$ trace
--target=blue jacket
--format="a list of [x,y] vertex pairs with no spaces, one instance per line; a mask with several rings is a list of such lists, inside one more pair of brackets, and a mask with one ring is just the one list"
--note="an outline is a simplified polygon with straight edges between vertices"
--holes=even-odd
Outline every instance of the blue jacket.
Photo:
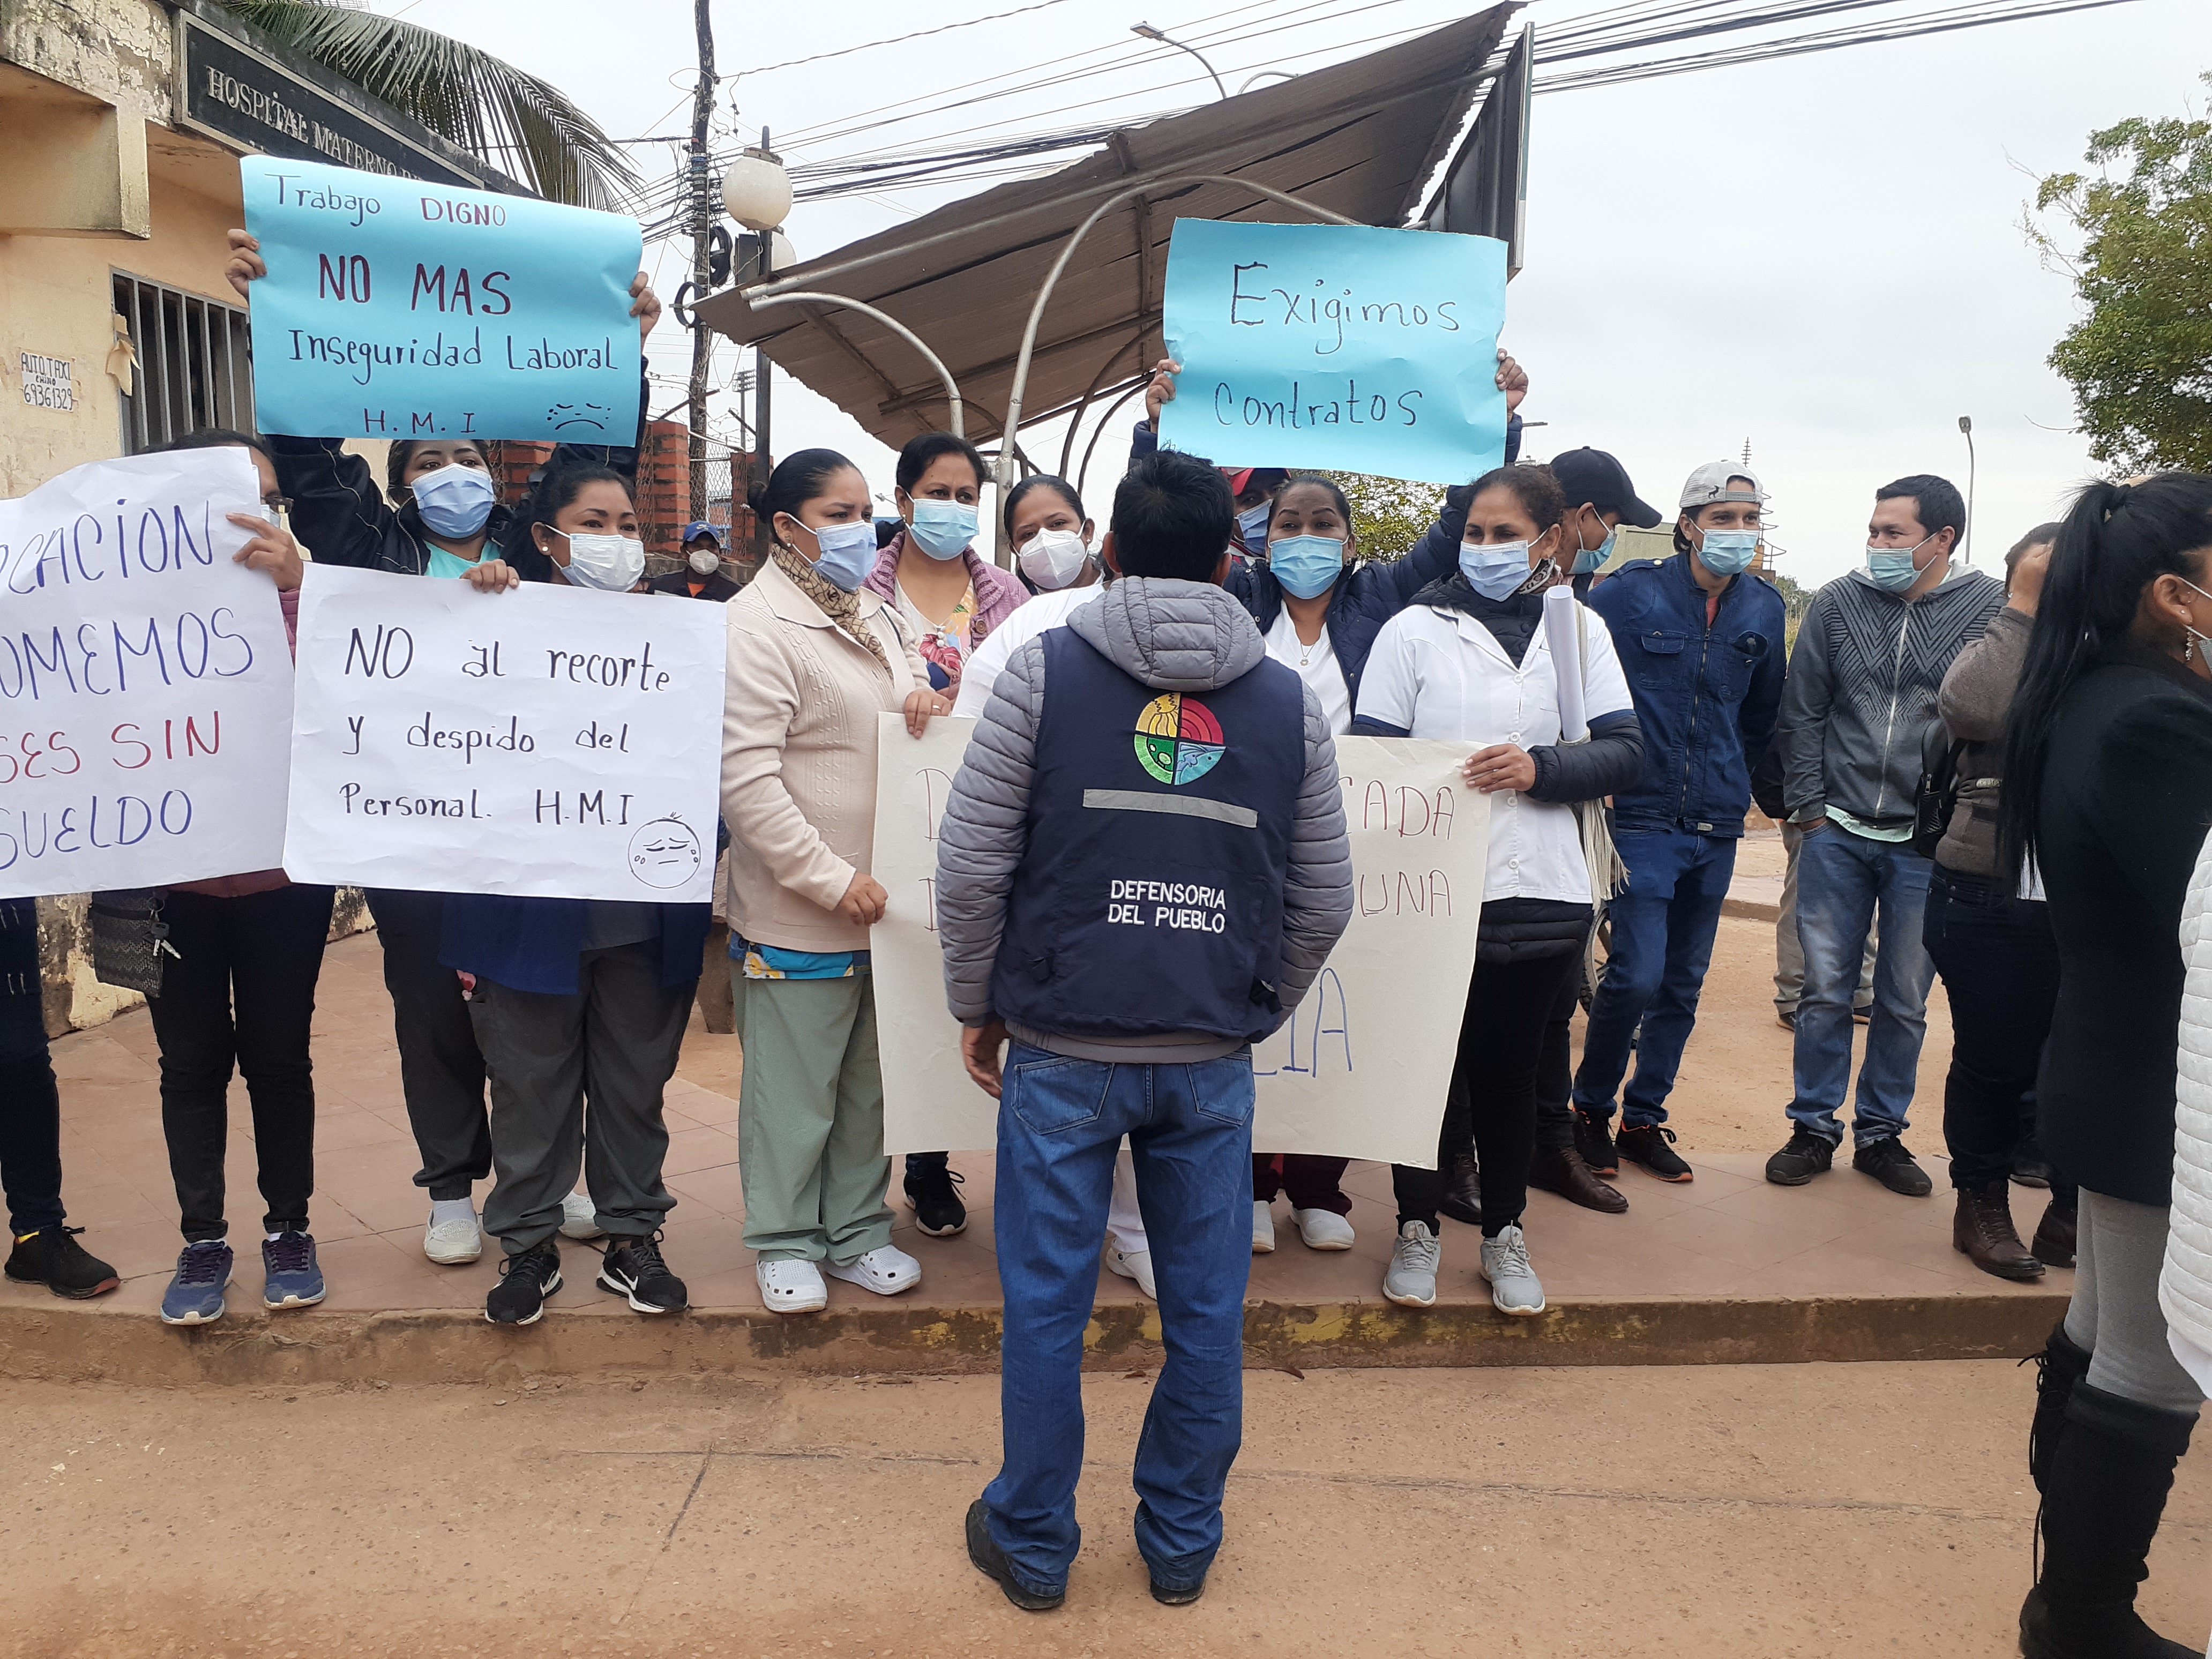
[[[1346,679],[1352,706],[1357,707],[1361,672],[1382,626],[1408,605],[1422,588],[1455,572],[1472,492],[1461,485],[1449,489],[1438,519],[1410,551],[1395,561],[1357,562],[1336,584],[1324,619],[1331,649]],[[1224,588],[1250,612],[1263,639],[1281,616],[1283,590],[1264,559],[1234,561]],[[1158,436],[1145,422],[1138,422],[1133,439],[1131,462],[1156,451]],[[1517,415],[1510,422],[1506,455],[1509,464],[1517,453],[1521,427]]]
[[[579,989],[578,965],[585,935],[586,908],[585,901],[486,894],[453,894],[446,897],[440,962],[445,966],[470,973],[516,990],[543,994],[574,995]],[[667,988],[697,981],[702,973],[704,942],[711,922],[711,906],[700,904],[660,904],[661,984]]]
[[1614,823],[1620,830],[1674,830],[1729,837],[1741,837],[1751,795],[1751,775],[1774,738],[1784,676],[1785,606],[1780,594],[1765,580],[1747,572],[1724,589],[1711,627],[1706,623],[1706,595],[1696,584],[1686,555],[1674,557],[1632,562],[1591,589],[1587,603],[1609,626],[1642,729],[1644,759],[1641,781],[1614,796]]

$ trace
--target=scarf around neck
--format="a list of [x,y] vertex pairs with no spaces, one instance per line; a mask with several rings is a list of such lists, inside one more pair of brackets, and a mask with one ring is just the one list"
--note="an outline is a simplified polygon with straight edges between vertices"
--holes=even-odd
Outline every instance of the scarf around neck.
[[781,570],[826,614],[842,632],[867,650],[889,673],[892,670],[883,644],[860,618],[859,592],[844,591],[824,577],[801,554],[779,542],[771,542],[771,554]]

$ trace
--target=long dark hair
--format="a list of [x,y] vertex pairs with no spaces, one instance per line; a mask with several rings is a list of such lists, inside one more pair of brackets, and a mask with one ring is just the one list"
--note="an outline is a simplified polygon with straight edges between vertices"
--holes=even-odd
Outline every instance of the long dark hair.
[[531,529],[539,523],[556,529],[558,513],[571,504],[586,484],[611,482],[619,486],[635,505],[636,496],[635,482],[612,468],[597,465],[579,465],[546,472],[533,487],[518,515],[519,527],[513,544],[504,555],[526,580],[551,581],[555,562],[538,547]]
[[2155,577],[2171,573],[2195,581],[2199,574],[2186,556],[2212,544],[2212,477],[2174,471],[2133,485],[2093,483],[2081,490],[2060,528],[2044,582],[2021,676],[2009,712],[2000,803],[2000,868],[2016,873],[2021,860],[2038,854],[2040,799],[2051,732],[2062,703],[2075,683],[2125,639],[2138,612],[2143,590]]

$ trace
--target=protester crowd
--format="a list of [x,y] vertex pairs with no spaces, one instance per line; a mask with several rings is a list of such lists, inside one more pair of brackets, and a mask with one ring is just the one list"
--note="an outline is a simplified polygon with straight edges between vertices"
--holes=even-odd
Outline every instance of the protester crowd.
[[[512,503],[471,441],[393,442],[382,485],[334,440],[206,431],[180,442],[249,451],[267,513],[234,518],[293,619],[303,560],[467,583],[491,597],[530,582],[726,603],[722,873],[709,906],[371,890],[433,1262],[502,1254],[486,1317],[527,1326],[563,1286],[561,1240],[597,1239],[595,1281],[645,1316],[684,1310],[688,1291],[665,1252],[664,1098],[708,953],[718,959],[744,1058],[738,1129],[746,1231],[764,1309],[793,1316],[826,1306],[825,1274],[887,1297],[916,1286],[924,1264],[895,1244],[868,932],[893,901],[870,872],[878,714],[979,721],[944,815],[935,891],[948,994],[970,1077],[1000,1100],[994,1228],[1006,1305],[1006,1465],[968,1516],[970,1553],[1025,1608],[1057,1606],[1075,1550],[1082,1345],[1099,1258],[1158,1302],[1168,1348],[1138,1457],[1139,1541],[1161,1601],[1195,1600],[1221,1539],[1220,1493],[1241,1436],[1242,1316],[1249,1257],[1277,1249],[1276,1198],[1306,1248],[1352,1247],[1344,1161],[1254,1146],[1251,1049],[1297,1006],[1350,919],[1352,877],[1334,746],[1345,735],[1450,742],[1491,808],[1488,872],[1433,1168],[1395,1168],[1395,1240],[1380,1293],[1412,1308],[1438,1299],[1447,1215],[1480,1230],[1474,1270],[1504,1316],[1546,1311],[1528,1187],[1617,1215],[1623,1163],[1668,1183],[1696,1179],[1668,1111],[1753,804],[1783,827],[1790,870],[1778,945],[1778,1009],[1794,1035],[1794,1087],[1766,1178],[1791,1188],[1828,1178],[1849,1126],[1851,1169],[1907,1200],[1934,1184],[1905,1142],[1932,981],[1944,979],[1954,1036],[1942,1107],[1958,1250],[2007,1279],[2074,1269],[2072,1305],[2041,1353],[2032,1441],[2045,1560],[2022,1616],[2023,1650],[2043,1656],[2185,1653],[2134,1615],[2134,1592],[2212,1364],[2212,480],[2175,473],[2090,487],[2006,555],[2002,580],[1964,564],[1965,503],[1944,478],[1914,473],[1875,490],[1863,564],[1820,590],[1795,627],[1764,568],[1766,489],[1747,463],[1699,466],[1676,496],[1670,558],[1617,559],[1618,530],[1662,524],[1614,455],[1589,447],[1522,465],[1515,415],[1504,464],[1463,485],[1402,556],[1365,558],[1353,505],[1328,478],[1211,465],[1155,446],[1178,365],[1162,362],[1105,536],[1072,483],[1030,476],[1000,504],[1011,570],[981,545],[985,459],[956,434],[916,437],[898,457],[889,525],[860,466],[823,448],[787,456],[750,496],[769,556],[739,589],[710,525],[684,527],[685,569],[646,585],[633,447],[562,447]],[[325,1294],[312,1231],[315,1111],[309,1029],[333,894],[269,869],[177,885],[153,896],[170,951],[151,1007],[183,1248],[160,1317],[179,1326],[220,1319],[234,1272],[223,1183],[230,1076],[244,1075],[262,1197],[264,1304],[311,1306]],[[0,1146],[13,1237],[8,1278],[89,1298],[118,1282],[67,1224],[31,907],[0,904]],[[1102,926],[1098,872],[1172,873],[1223,896],[1219,930]],[[1178,793],[1146,781],[1129,738],[1188,699],[1237,736]],[[906,1158],[902,1187],[926,1236],[965,1227],[958,1175],[940,1152]],[[1606,942],[1577,1066],[1568,1033],[1599,927]],[[2052,1193],[2031,1243],[2012,1220],[2014,1183]],[[1571,650],[1543,622],[1554,587],[1574,595]],[[232,234],[240,293],[264,273],[252,239]],[[1516,410],[1528,379],[1501,353],[1498,385]],[[648,331],[659,307],[640,277],[632,313]]]

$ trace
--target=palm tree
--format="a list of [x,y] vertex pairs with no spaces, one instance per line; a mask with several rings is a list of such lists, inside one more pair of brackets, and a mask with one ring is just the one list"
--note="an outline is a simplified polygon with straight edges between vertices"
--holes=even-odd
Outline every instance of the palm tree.
[[219,0],[228,12],[269,33],[483,161],[514,175],[545,198],[589,207],[615,209],[640,182],[633,167],[599,126],[562,91],[494,55],[421,26],[361,9],[361,0]]

